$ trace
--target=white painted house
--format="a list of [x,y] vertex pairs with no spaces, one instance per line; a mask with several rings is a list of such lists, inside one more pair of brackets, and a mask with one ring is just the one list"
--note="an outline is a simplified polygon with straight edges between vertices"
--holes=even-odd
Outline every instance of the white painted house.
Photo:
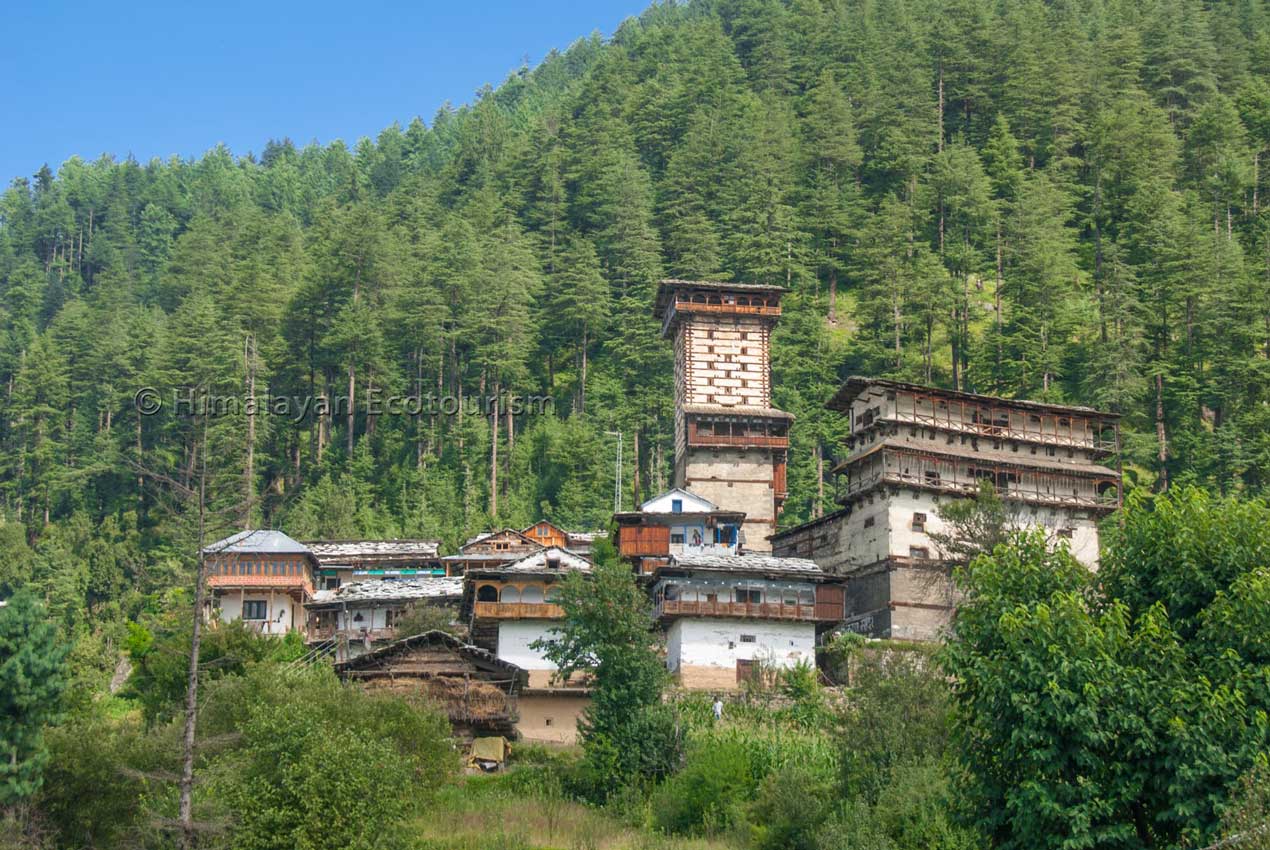
[[667,632],[667,667],[684,687],[692,689],[732,690],[763,669],[791,668],[803,663],[814,667],[817,630],[841,620],[844,594],[840,585],[832,582],[814,562],[800,558],[781,558],[759,554],[742,555],[685,555],[673,557],[669,565],[656,570],[651,587],[656,615]]
[[639,575],[650,575],[656,568],[667,565],[670,556],[693,555],[731,555],[740,552],[741,528],[746,515],[741,511],[722,508],[701,496],[683,488],[674,488],[642,503],[637,511],[616,513],[614,517],[617,528],[616,544],[620,555],[631,563]]
[[316,561],[310,549],[280,531],[272,530],[246,530],[203,548],[204,569],[209,593],[204,613],[206,619],[227,622],[239,620],[260,634],[281,635],[305,629],[304,604],[313,598]]
[[462,615],[469,619],[472,644],[494,651],[498,659],[528,671],[528,686],[520,692],[518,730],[528,740],[570,743],[576,739],[577,722],[590,698],[585,680],[575,677],[565,683],[554,678],[557,669],[541,649],[533,646],[535,642],[553,637],[565,611],[556,603],[560,581],[570,573],[588,574],[593,570],[591,561],[567,549],[551,545],[494,568],[469,569],[464,579]]

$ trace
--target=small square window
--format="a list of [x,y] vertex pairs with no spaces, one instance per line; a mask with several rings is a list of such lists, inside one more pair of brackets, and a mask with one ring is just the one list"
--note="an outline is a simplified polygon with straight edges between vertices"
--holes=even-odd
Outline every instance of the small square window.
[[672,502],[672,513],[683,513],[683,503],[682,499],[673,499]]
[[242,617],[243,620],[264,620],[267,614],[266,607],[266,602],[262,600],[252,600],[243,602]]
[[673,545],[682,545],[685,541],[685,535],[682,533],[672,533],[670,536],[670,543]]
[[910,546],[910,557],[917,559],[930,559],[930,551],[928,547]]
[[864,519],[863,524],[863,528],[872,528],[875,523],[875,518],[871,516]]

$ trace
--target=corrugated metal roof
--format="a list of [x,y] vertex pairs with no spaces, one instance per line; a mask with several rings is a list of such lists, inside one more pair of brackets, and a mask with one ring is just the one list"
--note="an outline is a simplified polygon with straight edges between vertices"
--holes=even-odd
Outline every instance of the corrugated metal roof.
[[459,577],[417,577],[413,578],[366,580],[344,585],[336,589],[315,591],[311,606],[388,601],[407,601],[419,599],[452,597],[457,600],[463,593],[463,579]]
[[808,559],[793,557],[780,557],[752,553],[741,555],[690,554],[671,556],[670,568],[696,569],[733,572],[760,573],[795,573],[816,576],[824,575],[823,570],[814,562]]
[[236,553],[299,554],[313,554],[309,548],[280,531],[274,530],[246,530],[235,534],[207,546],[203,550],[203,554]]

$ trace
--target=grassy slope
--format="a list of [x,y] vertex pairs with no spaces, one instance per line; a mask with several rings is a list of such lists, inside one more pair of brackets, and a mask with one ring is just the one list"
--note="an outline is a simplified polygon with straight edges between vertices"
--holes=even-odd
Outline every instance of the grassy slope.
[[714,841],[669,838],[630,826],[604,811],[531,790],[515,769],[504,775],[466,777],[459,784],[442,789],[428,814],[418,819],[409,832],[420,840],[413,850],[734,850],[734,846]]

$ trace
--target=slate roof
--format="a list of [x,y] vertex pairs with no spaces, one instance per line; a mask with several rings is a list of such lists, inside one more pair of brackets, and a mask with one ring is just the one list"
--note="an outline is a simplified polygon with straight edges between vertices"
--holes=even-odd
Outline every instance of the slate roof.
[[764,407],[748,405],[691,404],[685,404],[681,406],[684,413],[695,415],[721,415],[731,417],[749,417],[767,419],[795,420],[794,415],[785,411],[770,407]]
[[310,541],[306,545],[322,565],[346,564],[352,561],[378,560],[432,559],[437,557],[440,541],[424,539],[395,539],[391,540],[326,540]]
[[527,682],[527,672],[515,664],[498,658],[496,654],[488,650],[466,643],[446,632],[438,630],[433,630],[392,642],[348,660],[334,664],[336,673],[375,666],[379,663],[414,646],[430,643],[441,643],[478,662],[510,674],[512,678],[518,679],[521,684]]
[[[549,547],[542,550],[524,555],[512,562],[501,566],[490,568],[488,572],[555,574],[570,572],[590,572],[593,568],[590,560],[569,550],[556,547]],[[560,563],[556,568],[548,566],[548,558],[557,558]]]
[[463,591],[463,579],[459,577],[420,577],[410,578],[361,581],[345,585],[333,590],[315,590],[313,601],[305,607],[322,607],[334,605],[371,603],[376,602],[409,601],[421,599],[460,598]]
[[235,553],[270,554],[313,554],[309,548],[280,531],[272,530],[245,530],[206,546],[203,550],[203,554]]
[[985,395],[921,385],[899,381],[858,376],[850,376],[825,406],[831,409],[845,412],[861,393],[874,386],[890,389],[961,399],[975,404],[1007,406],[1061,414],[1066,413],[1097,417],[1109,420],[1120,419],[1119,414],[1084,406],[1066,405]]
[[669,568],[706,570],[718,572],[750,573],[757,574],[776,573],[805,575],[809,577],[820,577],[825,575],[824,571],[814,562],[808,559],[793,557],[778,557],[769,555],[752,553],[739,555],[695,554],[672,555]]

